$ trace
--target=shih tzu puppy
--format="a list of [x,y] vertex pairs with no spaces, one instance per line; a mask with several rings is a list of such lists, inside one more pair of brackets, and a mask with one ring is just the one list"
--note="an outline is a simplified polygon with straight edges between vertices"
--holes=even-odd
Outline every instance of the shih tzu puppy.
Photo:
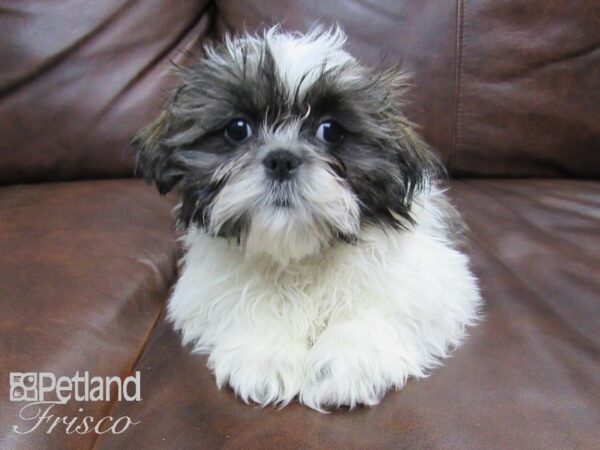
[[461,342],[467,327],[476,321],[481,298],[466,255],[457,248],[456,235],[461,222],[435,181],[439,164],[400,109],[400,96],[406,85],[406,77],[394,70],[379,72],[363,67],[342,48],[346,38],[340,29],[315,30],[305,35],[287,34],[274,27],[260,35],[247,35],[204,47],[204,56],[188,68],[179,68],[181,80],[159,118],[135,138],[139,170],[163,194],[176,187],[182,196],[176,215],[185,232],[181,274],[168,305],[168,316],[196,352],[207,354],[219,388],[228,385],[246,402],[284,405],[295,398],[312,409],[377,404],[387,390],[401,388],[409,377],[421,377]]

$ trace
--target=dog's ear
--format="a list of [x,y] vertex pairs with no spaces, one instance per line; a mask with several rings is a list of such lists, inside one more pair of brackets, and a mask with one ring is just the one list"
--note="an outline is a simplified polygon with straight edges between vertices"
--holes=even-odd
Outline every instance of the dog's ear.
[[147,127],[141,130],[139,134],[133,139],[132,144],[136,153],[135,174],[144,178],[148,184],[154,181],[160,194],[166,194],[174,188],[183,176],[182,171],[175,166],[173,155],[173,148],[163,144],[173,126],[173,118],[171,112],[167,110],[162,112],[158,119],[153,123]]
[[419,136],[415,130],[415,125],[410,122],[402,116],[396,116],[396,137],[399,150],[398,157],[398,161],[404,182],[405,188],[405,203],[410,204],[415,193],[422,188],[427,186],[432,180],[445,175],[445,170],[443,166],[428,144]]
[[396,153],[404,185],[404,203],[410,206],[414,194],[434,179],[445,174],[443,166],[428,144],[416,133],[416,126],[403,114],[404,99],[409,88],[409,76],[397,68],[392,68],[382,73],[379,82],[384,88],[384,96],[380,112],[382,122],[386,124],[391,133],[393,142],[391,144]]

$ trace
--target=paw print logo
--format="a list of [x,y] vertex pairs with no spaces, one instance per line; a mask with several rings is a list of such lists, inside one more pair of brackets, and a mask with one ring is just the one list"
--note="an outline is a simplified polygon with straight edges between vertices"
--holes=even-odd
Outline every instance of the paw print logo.
[[37,380],[37,373],[13,373],[10,374],[10,401],[38,401]]

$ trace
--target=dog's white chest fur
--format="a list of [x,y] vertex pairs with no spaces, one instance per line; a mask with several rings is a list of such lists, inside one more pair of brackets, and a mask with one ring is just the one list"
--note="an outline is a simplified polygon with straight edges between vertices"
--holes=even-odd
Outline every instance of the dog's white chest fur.
[[338,405],[376,404],[387,390],[402,387],[408,377],[420,377],[462,341],[466,327],[476,321],[480,300],[476,282],[469,269],[467,257],[451,244],[444,222],[447,205],[443,194],[434,189],[419,195],[412,208],[416,225],[402,231],[365,226],[357,244],[339,244],[302,260],[282,265],[268,256],[246,256],[242,248],[223,239],[209,237],[202,230],[190,229],[185,238],[186,253],[183,260],[182,272],[168,307],[169,316],[187,343],[192,343],[195,351],[209,354],[209,363],[220,387],[229,384],[241,399],[262,404],[288,402],[297,396],[301,402],[315,409]]

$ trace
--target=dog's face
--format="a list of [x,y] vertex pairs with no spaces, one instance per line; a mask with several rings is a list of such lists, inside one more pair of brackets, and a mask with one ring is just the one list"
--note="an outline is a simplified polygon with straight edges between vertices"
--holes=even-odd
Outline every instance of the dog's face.
[[410,220],[410,204],[413,195],[431,176],[436,164],[427,148],[414,133],[398,105],[398,93],[405,85],[404,76],[392,71],[376,73],[362,67],[342,48],[345,38],[339,30],[312,33],[303,37],[281,33],[273,28],[260,37],[249,36],[228,40],[220,46],[206,48],[204,57],[188,68],[181,68],[181,82],[160,118],[134,140],[138,153],[138,167],[148,181],[154,180],[160,192],[165,193],[177,186],[183,198],[177,217],[182,225],[200,227],[216,237],[230,238],[250,254],[267,253],[283,262],[314,254],[331,245],[356,240],[362,227],[368,224],[398,227]]

